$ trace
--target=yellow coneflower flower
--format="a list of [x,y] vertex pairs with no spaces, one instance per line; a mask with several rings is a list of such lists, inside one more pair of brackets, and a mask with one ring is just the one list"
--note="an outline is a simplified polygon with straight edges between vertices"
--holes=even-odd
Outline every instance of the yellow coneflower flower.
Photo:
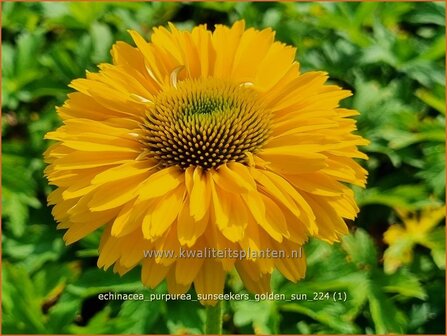
[[183,258],[162,253],[146,259],[143,251],[215,250],[234,251],[285,251],[288,255],[302,246],[311,235],[332,243],[348,232],[344,219],[354,219],[358,211],[352,191],[346,184],[365,185],[366,171],[352,158],[367,158],[356,146],[368,144],[366,140],[355,134],[355,111],[339,107],[339,101],[352,94],[334,85],[325,85],[328,76],[323,72],[300,73],[294,48],[274,40],[274,31],[246,29],[242,20],[229,27],[217,24],[213,33],[203,24],[189,32],[181,31],[174,26],[155,28],[149,43],[134,31],[130,33],[137,47],[118,41],[112,48],[113,64],[101,64],[99,73],[87,73],[86,79],[75,79],[70,86],[76,90],[57,111],[64,124],[45,138],[58,141],[46,151],[47,179],[57,187],[48,198],[59,228],[68,230],[63,238],[69,245],[101,227],[105,228],[99,248],[98,266],[107,268],[114,264],[114,270],[122,274],[138,265],[142,264],[142,282],[153,288],[166,278],[169,292],[184,293],[194,284],[197,294],[222,293],[227,272],[236,269],[248,290],[255,292],[269,292],[270,275],[276,267],[290,281],[296,281],[305,275],[305,258],[263,258],[250,255],[245,258],[220,257],[206,258],[191,257]]
[[[413,259],[413,250],[416,245],[421,245],[431,250],[433,255],[439,243],[432,235],[435,228],[445,216],[446,207],[444,205],[436,207],[429,207],[420,211],[419,213],[412,213],[402,209],[397,209],[396,211],[404,225],[396,224],[391,225],[384,234],[383,241],[390,246],[384,251],[384,268],[387,273],[393,273],[402,266],[410,263]],[[444,260],[445,254],[445,248],[444,246],[442,255],[441,259]]]

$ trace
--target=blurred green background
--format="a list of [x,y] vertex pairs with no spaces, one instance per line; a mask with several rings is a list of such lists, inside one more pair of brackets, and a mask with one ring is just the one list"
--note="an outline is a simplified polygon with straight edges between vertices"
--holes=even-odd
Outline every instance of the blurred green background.
[[[372,142],[364,149],[371,158],[364,164],[370,173],[367,190],[355,190],[361,210],[358,220],[351,224],[353,234],[334,246],[312,240],[306,247],[308,270],[306,279],[296,284],[290,283],[278,274],[273,275],[272,286],[275,293],[287,293],[342,292],[347,294],[346,302],[328,300],[304,301],[225,302],[224,332],[229,333],[441,333],[445,333],[445,227],[443,223],[445,182],[445,5],[439,2],[406,3],[98,3],[2,3],[2,173],[3,196],[2,279],[3,333],[109,333],[202,333],[204,310],[197,302],[99,301],[97,295],[108,291],[128,293],[162,293],[166,291],[164,284],[154,291],[141,288],[138,269],[122,277],[95,268],[100,232],[66,248],[45,201],[50,189],[43,176],[42,153],[48,145],[42,135],[60,124],[54,107],[62,104],[69,90],[67,85],[72,79],[84,76],[86,70],[96,71],[96,64],[110,60],[109,48],[117,40],[131,41],[126,29],[135,29],[150,38],[151,27],[173,22],[186,30],[199,23],[207,23],[210,28],[216,23],[230,24],[243,17],[249,27],[273,27],[279,40],[296,46],[303,71],[322,70],[329,72],[332,81],[355,92],[343,105],[361,111],[358,121],[359,133]],[[226,291],[244,293],[239,277],[231,273],[227,280]],[[392,224],[390,239],[385,243],[384,235]]]

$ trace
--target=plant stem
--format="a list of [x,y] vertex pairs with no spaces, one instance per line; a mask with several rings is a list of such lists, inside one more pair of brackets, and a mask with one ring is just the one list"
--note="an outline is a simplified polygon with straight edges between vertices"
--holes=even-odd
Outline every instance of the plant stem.
[[215,306],[207,306],[206,309],[205,333],[207,335],[222,335],[222,312],[223,314],[222,307],[222,302],[218,301]]

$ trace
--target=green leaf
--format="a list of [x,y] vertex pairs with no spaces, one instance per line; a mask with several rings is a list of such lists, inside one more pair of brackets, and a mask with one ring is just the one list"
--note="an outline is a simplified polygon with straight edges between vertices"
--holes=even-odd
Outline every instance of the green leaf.
[[427,60],[429,61],[433,61],[444,57],[446,52],[446,48],[445,39],[446,39],[445,34],[441,34],[440,36],[436,38],[432,45],[427,48],[424,52],[419,55],[419,59]]
[[2,56],[1,60],[2,64],[2,75],[3,79],[8,78],[12,78],[14,75],[14,66],[15,50],[10,43],[3,43],[2,48]]
[[359,331],[355,324],[350,321],[346,318],[344,303],[339,302],[335,303],[330,301],[319,302],[319,305],[310,305],[306,306],[302,304],[291,303],[281,306],[281,310],[289,312],[296,312],[308,316],[321,323],[330,327],[331,328],[329,333],[336,333],[353,334],[357,334]]
[[251,325],[255,334],[277,334],[278,315],[275,308],[275,302],[266,300],[258,302],[242,301],[237,301],[233,302],[234,316],[234,322],[236,326]]
[[90,29],[90,33],[92,38],[93,46],[93,53],[91,56],[93,62],[98,63],[103,62],[110,58],[109,53],[111,47],[113,42],[113,38],[110,29],[108,25],[101,23],[96,22],[91,25]]
[[114,329],[113,323],[110,318],[111,310],[110,306],[106,306],[105,308],[101,310],[91,318],[86,326],[82,326],[72,325],[70,326],[69,330],[71,334],[108,334],[112,332],[121,332],[115,328]]
[[52,301],[56,296],[60,294],[68,281],[72,279],[75,275],[73,270],[66,264],[62,264],[55,262],[46,264],[45,267],[36,272],[33,276],[33,280],[36,291],[41,297],[47,301]]
[[426,3],[422,3],[417,6],[413,12],[406,17],[406,21],[414,23],[427,24],[435,24],[441,26],[445,26],[445,4],[441,2],[440,3],[434,2],[428,2]]
[[445,269],[446,263],[445,254],[446,256],[446,249],[445,230],[445,226],[441,227],[438,227],[428,234],[425,245],[431,250],[431,254],[436,265],[441,269]]
[[399,239],[391,245],[386,249],[383,256],[384,262],[384,271],[389,274],[393,273],[400,267],[405,263],[409,262],[408,258],[411,258],[414,246],[414,242],[412,238],[408,236],[404,236]]
[[[2,166],[2,173],[3,195],[2,200],[3,214],[7,219],[5,227],[12,232],[14,236],[19,237],[24,233],[29,217],[29,207],[38,208],[42,205],[35,195],[37,186],[35,181],[32,176],[33,170],[29,165],[29,158],[14,154],[9,154],[9,151],[15,150],[8,144],[3,147]],[[23,151],[20,144],[19,149]]]
[[50,329],[54,334],[63,333],[68,333],[70,326],[73,322],[78,314],[81,308],[81,297],[71,293],[67,291],[64,291],[59,299],[56,304],[49,309],[48,320],[48,326],[52,329]]
[[212,2],[198,2],[197,4],[193,4],[199,7],[203,8],[226,13],[227,12],[234,9],[236,3],[232,2],[224,2],[220,3]]
[[67,3],[59,2],[50,3],[48,2],[42,2],[41,5],[42,5],[43,13],[44,16],[49,19],[56,18],[60,18],[65,16],[69,14],[69,8]]
[[204,308],[197,302],[177,300],[179,301],[169,301],[166,303],[167,307],[166,307],[168,314],[165,316],[166,320],[166,325],[168,329],[171,334],[202,334],[202,327],[204,324],[204,315],[200,314]]
[[41,309],[41,298],[36,291],[31,280],[29,275],[24,268],[15,266],[5,262],[3,265],[2,297],[3,309],[3,332],[12,334],[16,333],[27,334],[41,334],[46,333],[45,323],[45,319]]
[[48,225],[31,225],[27,227],[26,234],[16,238],[7,237],[4,241],[4,256],[6,256],[16,263],[19,263],[29,271],[32,272],[42,267],[48,261],[54,261],[58,260],[65,249],[61,233],[57,232],[55,228]]
[[[117,293],[133,293],[142,291],[143,287],[141,283],[139,270],[130,271],[123,279],[118,275],[110,271],[106,272],[96,268],[89,268],[77,278],[67,284],[57,304],[50,308],[49,313],[49,324],[55,333],[68,333],[76,330],[81,331],[80,329],[73,328],[71,325],[81,310],[82,300],[88,297],[110,292]],[[99,314],[97,321],[102,320],[108,315]],[[100,328],[94,320],[92,327],[94,329]],[[108,329],[106,333],[112,333],[113,329]]]
[[6,221],[5,226],[9,228],[13,235],[17,237],[24,234],[28,218],[29,218],[28,205],[26,202],[26,198],[23,197],[23,194],[17,194],[11,193],[6,187],[3,191],[3,215],[9,218],[9,221]]
[[68,285],[67,290],[71,293],[75,294],[84,298],[93,295],[110,291],[118,292],[122,291],[127,292],[132,292],[144,289],[140,279],[140,270],[136,269],[126,274],[123,278],[109,270],[107,272],[101,269],[93,268],[93,269],[89,269],[84,273],[81,276],[75,283]]
[[357,202],[363,206],[370,204],[380,204],[388,206],[391,208],[401,208],[411,210],[421,208],[425,206],[433,205],[437,204],[436,200],[430,200],[425,185],[401,185],[393,188],[387,188],[371,187],[362,192]]
[[27,73],[37,65],[37,61],[36,56],[43,43],[43,36],[39,33],[23,33],[18,37],[17,42],[17,53],[15,61],[15,72],[17,77],[23,76]]
[[77,2],[71,2],[69,5],[70,12],[73,19],[77,21],[82,27],[86,28],[90,27],[93,23],[95,21],[104,13],[104,10],[108,4],[104,3],[93,2],[89,3]]
[[422,300],[426,298],[427,295],[419,280],[417,276],[409,272],[407,268],[401,268],[396,272],[383,278],[384,283],[383,288],[384,292],[389,292],[398,293],[404,296],[418,298]]
[[405,326],[407,321],[403,313],[399,311],[392,301],[384,294],[382,290],[376,282],[371,281],[368,291],[368,297],[371,316],[374,323],[376,334],[403,333],[405,333]]
[[347,236],[343,238],[342,245],[343,249],[346,251],[351,261],[361,268],[370,267],[374,267],[377,263],[377,251],[374,243],[370,236],[362,229],[358,228],[354,233]]
[[439,97],[433,94],[429,90],[420,88],[415,93],[415,95],[425,103],[444,115],[445,115],[446,111],[446,105],[445,96],[441,97]]
[[446,182],[446,172],[445,155],[446,153],[444,144],[427,144],[423,149],[423,153],[425,158],[423,167],[417,174],[417,176],[421,177],[427,186],[431,187],[435,195],[440,199],[444,199],[444,194]]
[[[142,301],[130,300],[124,302],[119,312],[118,317],[120,320],[129,321],[130,325],[121,327],[122,333],[127,334],[145,334],[152,331],[157,321],[162,315],[164,306],[163,301],[159,300],[147,301]],[[146,298],[155,291],[144,290],[143,292]]]
[[[328,333],[340,332],[345,333],[354,333],[358,332],[357,326],[353,322],[364,307],[367,297],[366,295],[369,281],[367,270],[358,270],[338,245],[331,246],[325,243],[312,240],[306,248],[308,266],[306,278],[295,284],[288,282],[276,292],[286,295],[288,301],[279,303],[281,309],[289,310],[299,312],[325,324],[329,329]],[[318,300],[318,292],[329,293],[330,300]],[[346,295],[346,302],[334,301],[340,292],[342,296]],[[332,304],[337,304],[337,308],[331,308]],[[296,301],[291,300],[295,294]],[[321,272],[322,268],[326,271]]]
[[431,310],[430,305],[426,303],[423,303],[419,305],[413,305],[410,312],[409,319],[409,324],[408,326],[410,331],[408,332],[414,333],[410,330],[414,330],[419,327],[426,323],[428,321],[432,319],[433,312],[432,314]]

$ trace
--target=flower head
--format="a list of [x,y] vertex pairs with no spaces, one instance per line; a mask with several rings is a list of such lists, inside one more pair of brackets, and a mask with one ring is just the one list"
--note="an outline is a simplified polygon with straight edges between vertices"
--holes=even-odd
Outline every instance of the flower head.
[[[230,27],[217,24],[213,33],[202,24],[190,32],[180,31],[174,26],[155,28],[149,43],[136,32],[130,32],[137,47],[118,41],[112,48],[113,64],[101,64],[99,73],[87,73],[86,79],[73,80],[71,86],[76,90],[57,111],[64,124],[46,138],[58,141],[46,151],[48,180],[57,187],[48,198],[59,228],[68,230],[63,238],[71,244],[103,226],[98,267],[111,267],[121,275],[141,263],[143,284],[154,287],[166,278],[169,291],[179,293],[187,291],[193,283],[197,293],[222,293],[227,272],[236,269],[248,289],[255,292],[268,292],[271,272],[276,268],[288,279],[296,281],[305,275],[305,258],[291,258],[290,253],[299,249],[311,235],[332,243],[348,232],[345,219],[354,219],[358,211],[351,189],[346,184],[365,185],[366,173],[353,158],[367,158],[356,148],[368,142],[352,132],[356,129],[352,116],[358,112],[339,107],[339,101],[351,94],[335,85],[326,85],[327,75],[322,72],[300,73],[294,48],[275,41],[272,30],[245,29],[243,20]],[[166,251],[204,251],[211,249],[226,251],[284,251],[279,257],[263,258],[262,254],[233,257],[179,257]],[[143,251],[159,251],[146,258]]]
[[443,264],[445,269],[445,243],[441,244],[445,236],[444,227],[436,227],[445,216],[446,206],[439,206],[437,207],[429,207],[417,213],[411,213],[403,209],[396,210],[404,225],[392,224],[384,234],[384,242],[389,245],[384,254],[384,268],[387,273],[393,273],[400,267],[413,261],[413,250],[416,245],[421,245],[431,250],[432,255],[436,262],[440,261],[439,264]]

